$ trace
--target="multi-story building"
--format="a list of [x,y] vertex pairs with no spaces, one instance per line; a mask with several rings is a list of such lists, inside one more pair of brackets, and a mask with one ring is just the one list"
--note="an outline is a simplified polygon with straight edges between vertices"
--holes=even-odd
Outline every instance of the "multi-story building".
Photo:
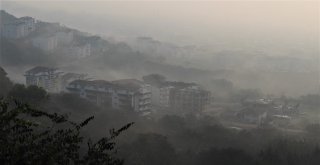
[[71,31],[59,31],[55,33],[55,36],[57,40],[58,46],[62,46],[71,44],[72,40],[73,42],[74,37],[74,33]]
[[170,107],[174,109],[175,110],[181,110],[185,112],[193,112],[200,111],[204,110],[209,103],[210,101],[210,92],[206,91],[202,89],[198,86],[189,86],[191,87],[179,88],[173,88],[170,92]]
[[12,39],[16,39],[24,37],[28,35],[35,30],[35,20],[31,17],[22,17],[17,20],[17,21],[5,24],[3,26],[1,29],[1,33],[3,37]]
[[161,109],[164,109],[181,110],[185,112],[190,112],[201,111],[205,109],[206,107],[210,102],[210,92],[203,89],[199,86],[197,84],[191,83],[177,82],[173,82],[167,81],[160,85],[156,86],[152,86],[152,103]]
[[[170,107],[171,91],[175,88],[172,86],[162,86],[164,87],[160,87],[159,90],[159,106],[163,108],[168,108]],[[157,97],[156,95],[155,97]]]
[[86,43],[88,44],[75,45],[69,48],[68,54],[74,57],[79,58],[83,58],[87,57],[91,55],[91,44]]
[[70,83],[67,87],[69,91],[89,100],[99,105],[108,105],[115,109],[131,109],[138,112],[149,112],[151,109],[151,95],[150,86],[141,82],[137,80],[131,79],[124,80],[120,80],[111,82],[102,80],[95,80],[91,81],[87,80],[77,80]]
[[64,92],[68,91],[66,87],[67,87],[69,83],[73,82],[71,81],[80,80],[84,80],[87,76],[87,74],[70,73],[63,73],[65,74],[61,74],[59,78],[59,91],[66,91]]
[[135,79],[125,79],[121,80],[113,81],[113,83],[121,87],[121,88],[125,88],[127,91],[131,91],[133,94],[133,101],[132,105],[133,105],[135,111],[144,112],[150,111],[151,109],[151,86],[140,81]]
[[58,92],[67,91],[66,87],[71,81],[78,80],[82,80],[88,75],[84,74],[70,73],[65,73],[55,68],[43,67],[38,66],[26,71],[25,75],[26,79],[26,85],[28,86],[33,85],[44,88],[47,92],[57,93]]
[[81,97],[93,102],[98,105],[110,105],[111,107],[112,92],[111,88],[113,84],[107,81],[101,80],[92,80],[94,81],[86,80],[75,80],[73,81],[67,85],[66,89],[70,92],[78,95]]
[[32,41],[33,46],[34,46],[46,51],[51,51],[57,48],[58,47],[58,43],[57,38],[55,35],[51,35],[49,36],[41,36],[34,39]]
[[61,72],[55,68],[51,68],[38,66],[26,71],[25,75],[26,79],[26,84],[27,86],[34,85],[40,87],[41,87],[44,89],[48,92],[59,92],[59,78],[62,72]]

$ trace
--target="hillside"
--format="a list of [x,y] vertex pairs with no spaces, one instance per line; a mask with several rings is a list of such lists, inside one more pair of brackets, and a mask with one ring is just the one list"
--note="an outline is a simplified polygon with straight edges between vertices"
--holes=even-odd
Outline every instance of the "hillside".
[[[7,39],[2,37],[1,53],[2,59],[2,65],[8,68],[13,67],[19,67],[24,68],[39,65],[59,67],[67,70],[88,73],[96,78],[113,79],[120,77],[134,77],[139,78],[146,74],[155,73],[159,73],[179,79],[189,79],[194,76],[208,75],[210,72],[204,70],[184,67],[168,64],[164,61],[160,61],[152,55],[133,50],[127,43],[110,41],[99,36],[93,35],[60,25],[59,23],[50,23],[37,20],[36,25],[36,30],[25,37],[17,39]],[[39,38],[43,40],[55,36],[61,37],[61,35],[72,34],[70,41],[66,42],[64,38],[63,42],[57,44],[57,46],[53,49],[48,50],[40,46],[34,44]],[[71,48],[81,48],[85,45],[90,45],[90,55],[82,57],[74,56]],[[5,21],[3,22],[7,23],[18,19],[2,10],[1,16]],[[189,75],[181,77],[182,73]],[[23,71],[17,74],[23,75]]]
[[[121,78],[140,78],[145,75],[155,73],[162,74],[171,79],[179,81],[187,81],[200,83],[210,89],[218,88],[214,85],[213,80],[220,79],[230,80],[238,88],[257,88],[266,93],[273,93],[277,95],[285,94],[295,96],[311,93],[318,90],[318,71],[314,69],[319,64],[314,60],[304,60],[297,58],[291,58],[283,56],[278,57],[266,55],[262,53],[242,51],[228,51],[208,52],[197,47],[183,47],[163,42],[147,37],[143,38],[143,43],[139,37],[136,44],[132,41],[120,42],[70,28],[59,23],[53,23],[36,20],[36,29],[27,36],[17,39],[7,39],[1,36],[1,66],[5,67],[11,79],[20,82],[24,82],[24,71],[38,65],[45,66],[57,67],[67,71],[89,74],[91,78],[98,79],[114,80]],[[1,10],[1,23],[15,21],[19,19]],[[56,42],[52,48],[42,44],[51,42],[52,39]]]
[[0,10],[0,25],[2,26],[3,24],[16,21],[16,20],[19,19],[14,16],[10,14],[3,10]]

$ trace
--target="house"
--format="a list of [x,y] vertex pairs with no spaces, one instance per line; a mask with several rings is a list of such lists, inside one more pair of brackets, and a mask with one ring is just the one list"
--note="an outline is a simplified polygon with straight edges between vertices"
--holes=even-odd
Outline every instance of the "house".
[[17,20],[17,21],[5,24],[3,26],[1,29],[1,33],[3,37],[11,39],[18,39],[27,36],[32,32],[35,31],[35,22],[34,18],[30,17],[22,17]]
[[26,72],[24,76],[26,77],[26,84],[27,86],[34,85],[40,87],[41,87],[47,91],[48,92],[53,92],[53,93],[61,91],[60,90],[59,86],[60,88],[59,82],[60,82],[59,78],[62,72],[55,68],[51,68],[47,67],[38,66],[26,71]]

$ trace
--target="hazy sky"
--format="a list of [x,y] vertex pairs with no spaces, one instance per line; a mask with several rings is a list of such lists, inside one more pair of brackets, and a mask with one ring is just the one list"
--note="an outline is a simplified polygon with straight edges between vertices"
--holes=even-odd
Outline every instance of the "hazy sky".
[[288,42],[298,42],[305,44],[314,48],[318,46],[319,32],[319,1],[213,1],[155,1],[151,0],[147,1],[79,1],[75,0],[65,1],[45,1],[2,1],[2,8],[10,12],[19,16],[28,15],[44,20],[56,22],[60,22],[69,26],[78,28],[92,32],[97,33],[138,36],[141,35],[149,35],[160,39],[169,40],[186,40],[203,41],[202,43],[233,41],[238,42],[244,42],[248,41],[258,42],[263,41],[284,40]]

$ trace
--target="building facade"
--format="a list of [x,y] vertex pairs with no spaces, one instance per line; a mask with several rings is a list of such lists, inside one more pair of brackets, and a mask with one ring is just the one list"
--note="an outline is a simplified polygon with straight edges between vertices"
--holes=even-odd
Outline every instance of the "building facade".
[[181,88],[182,89],[177,88],[173,88],[170,92],[170,107],[175,110],[187,112],[192,112],[203,111],[210,102],[210,92],[203,90],[198,86],[189,86],[191,87]]
[[42,67],[38,66],[39,67],[35,67],[27,71],[26,72],[24,76],[26,77],[26,84],[27,86],[34,85],[40,87],[41,87],[47,91],[48,92],[54,92],[52,93],[58,92],[60,91],[59,87],[59,82],[60,82],[59,78],[62,72],[61,72],[55,68]]
[[24,37],[28,35],[32,32],[35,31],[35,20],[31,17],[22,17],[17,20],[17,21],[5,24],[3,26],[1,29],[1,33],[3,37],[11,39],[18,39]]
[[203,111],[210,103],[211,94],[210,92],[203,89],[199,86],[197,84],[191,83],[177,82],[173,82],[167,81],[160,85],[152,86],[152,102],[157,108],[162,109],[168,109],[172,110],[188,112],[192,112]]
[[57,48],[58,46],[58,44],[57,37],[54,35],[50,36],[41,36],[34,39],[32,41],[33,46],[34,46],[46,51],[51,51]]
[[91,44],[87,44],[89,43],[80,45],[72,46],[71,46],[68,51],[68,54],[71,56],[78,58],[83,58],[91,56]]
[[150,86],[146,84],[141,83],[137,80],[121,80],[110,82],[102,80],[95,80],[91,81],[87,80],[77,80],[70,83],[67,87],[68,91],[76,94],[83,98],[85,98],[99,105],[108,105],[115,109],[124,109],[128,110],[129,109],[133,110],[137,112],[149,112],[151,109],[151,93]]

